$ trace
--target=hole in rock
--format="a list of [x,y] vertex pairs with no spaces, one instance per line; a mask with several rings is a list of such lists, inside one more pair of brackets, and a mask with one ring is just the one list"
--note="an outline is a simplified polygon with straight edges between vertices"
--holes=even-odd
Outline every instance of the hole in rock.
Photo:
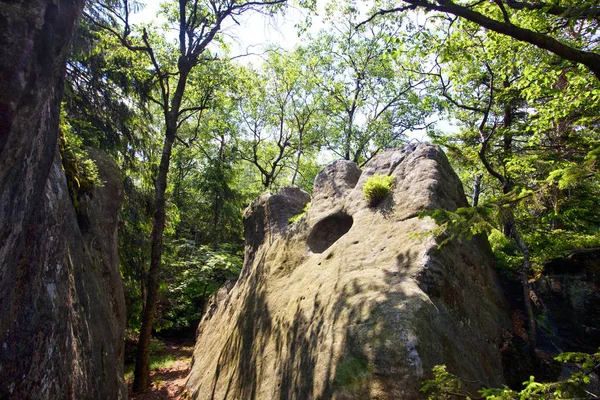
[[318,222],[314,227],[309,236],[307,243],[311,251],[315,253],[322,253],[338,240],[341,237],[349,231],[353,224],[353,218],[346,213],[340,212],[327,217]]

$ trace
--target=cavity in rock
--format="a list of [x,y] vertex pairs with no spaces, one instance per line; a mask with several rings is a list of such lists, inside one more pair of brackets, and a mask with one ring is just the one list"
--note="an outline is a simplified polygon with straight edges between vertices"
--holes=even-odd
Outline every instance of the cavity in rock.
[[311,251],[315,253],[322,253],[349,231],[353,224],[353,218],[346,213],[340,212],[327,217],[318,222],[314,227],[309,236],[307,243]]

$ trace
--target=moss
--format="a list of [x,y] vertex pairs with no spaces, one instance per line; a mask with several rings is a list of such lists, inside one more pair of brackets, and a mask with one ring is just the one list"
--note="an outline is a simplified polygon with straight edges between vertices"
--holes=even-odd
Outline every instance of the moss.
[[363,194],[365,198],[371,207],[375,206],[382,200],[389,195],[395,179],[391,176],[385,176],[377,174],[369,178],[368,178],[363,187]]
[[372,369],[368,361],[369,360],[350,357],[339,363],[336,369],[336,376],[335,381],[338,387],[346,391],[353,392],[358,392],[366,388],[372,374]]

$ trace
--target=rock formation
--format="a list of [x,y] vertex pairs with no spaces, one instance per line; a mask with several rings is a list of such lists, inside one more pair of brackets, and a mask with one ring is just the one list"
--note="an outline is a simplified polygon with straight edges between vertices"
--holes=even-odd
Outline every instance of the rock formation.
[[[198,329],[198,337],[187,387],[195,399],[421,399],[420,383],[434,365],[446,364],[449,370],[465,379],[495,386],[503,382],[501,359],[497,348],[503,326],[509,326],[509,313],[493,270],[489,246],[483,238],[451,243],[439,249],[429,232],[435,226],[429,218],[419,219],[418,212],[427,209],[453,209],[467,205],[461,184],[442,151],[431,145],[421,144],[383,153],[371,160],[362,173],[354,163],[339,161],[329,166],[316,178],[312,202],[305,215],[293,224],[288,223],[289,218],[301,212],[310,197],[299,189],[287,188],[275,195],[264,194],[253,202],[245,212],[246,255],[242,273],[237,283],[222,289],[213,299]],[[375,174],[392,175],[396,181],[391,194],[374,208],[369,207],[361,191],[366,179]]]
[[557,353],[568,351],[596,352],[600,345],[600,248],[593,248],[572,251],[567,257],[551,260],[544,267],[544,274],[532,283],[533,288],[537,296],[535,303],[542,324],[538,324],[542,333],[543,345]]
[[66,58],[70,49],[70,44],[84,0],[16,0],[0,4],[0,144],[0,399],[117,399],[126,397],[122,370],[124,315],[124,302],[116,256],[117,219],[122,193],[119,173],[106,157],[94,153],[105,186],[94,190],[92,198],[82,201],[78,216],[70,200],[57,146],[59,112]]

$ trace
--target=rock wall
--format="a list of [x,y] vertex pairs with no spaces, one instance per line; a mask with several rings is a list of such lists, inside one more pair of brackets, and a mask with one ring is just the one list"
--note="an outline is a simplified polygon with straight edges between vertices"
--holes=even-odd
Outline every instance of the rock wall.
[[532,282],[532,286],[537,296],[534,301],[538,315],[538,325],[541,332],[542,345],[547,348],[555,354],[565,351],[578,351],[591,353],[596,352],[600,345],[600,247],[572,251],[567,257],[551,260],[544,267],[544,275]]
[[[419,210],[443,208],[452,209],[467,205],[461,184],[442,151],[433,146],[421,144],[379,154],[361,172],[354,163],[339,161],[329,166],[316,178],[312,202],[305,216],[294,224],[288,224],[288,218],[300,212],[310,197],[298,189],[288,188],[275,195],[264,194],[253,202],[245,212],[246,256],[242,273],[237,283],[221,290],[212,301],[198,329],[198,337],[187,387],[196,399],[421,399],[420,382],[435,364],[446,364],[450,371],[468,380],[493,386],[503,383],[502,367],[498,347],[502,328],[509,325],[509,311],[492,268],[491,253],[487,241],[477,238],[469,242],[455,242],[438,249],[435,240],[427,232],[434,227],[432,220],[417,218]],[[375,208],[369,207],[361,192],[366,179],[377,173],[395,177],[393,193]]]
[[76,215],[69,196],[57,146],[59,112],[65,65],[76,23],[83,6],[83,0],[18,0],[0,3],[0,140],[0,399],[117,399],[127,397],[122,378],[123,334],[125,319],[124,302],[117,262],[116,243],[117,217],[122,195],[119,173],[111,162],[97,153],[92,156],[97,159],[104,186],[95,190],[92,198],[82,202],[80,213]]

